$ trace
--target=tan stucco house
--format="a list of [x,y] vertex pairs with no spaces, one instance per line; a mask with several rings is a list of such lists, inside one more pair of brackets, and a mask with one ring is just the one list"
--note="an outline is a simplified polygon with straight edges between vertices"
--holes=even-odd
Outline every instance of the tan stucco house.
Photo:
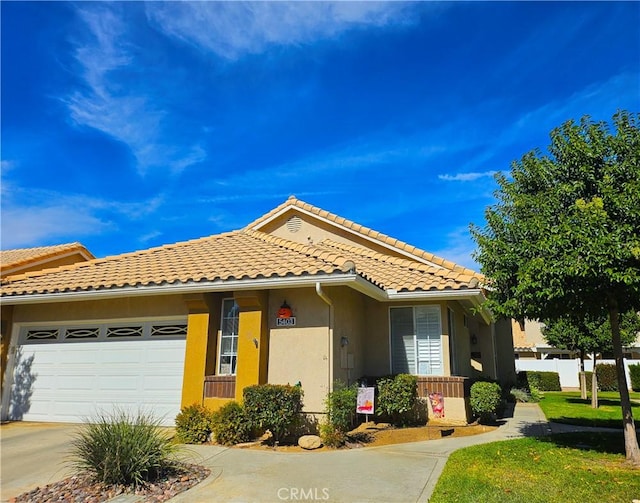
[[[570,350],[557,348],[548,344],[543,334],[542,330],[544,326],[540,321],[527,319],[526,321],[520,322],[513,320],[512,325],[515,358],[521,360],[571,359],[580,358],[579,351]],[[623,352],[624,358],[631,360],[640,359],[640,332],[634,343],[629,346],[623,348]],[[612,355],[606,354],[598,354],[598,359],[607,358],[612,358]],[[584,356],[588,359],[592,359],[592,355],[588,354]]]
[[337,379],[350,384],[362,377],[404,372],[419,375],[419,394],[442,393],[445,400],[445,418],[467,420],[469,379],[481,375],[505,381],[514,380],[514,354],[510,321],[495,323],[483,305],[482,277],[477,273],[292,197],[240,230],[121,255],[5,278],[2,285],[3,316],[11,343],[2,400],[2,418],[50,421],[77,421],[97,411],[119,406],[149,409],[171,424],[180,407],[199,402],[213,409],[232,399],[241,399],[244,387],[258,383],[302,384],[306,412],[322,413],[324,398]]

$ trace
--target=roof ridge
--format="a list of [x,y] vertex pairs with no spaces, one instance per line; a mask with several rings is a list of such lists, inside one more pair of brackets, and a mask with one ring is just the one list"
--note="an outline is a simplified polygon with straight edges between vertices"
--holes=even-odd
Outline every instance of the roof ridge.
[[367,248],[359,247],[360,246],[339,242],[326,238],[317,244],[347,251],[351,253],[355,253],[373,259],[395,264],[396,265],[405,265],[415,268],[422,266],[432,269],[435,267],[419,262],[413,261],[399,257],[384,254],[380,252]]
[[287,200],[264,215],[255,220],[246,226],[245,229],[257,230],[256,227],[280,212],[289,207],[297,207],[339,225],[368,238],[376,240],[387,246],[398,248],[402,251],[433,263],[437,266],[457,272],[480,278],[485,278],[482,274],[464,266],[460,265],[404,242],[396,238],[391,237],[333,213],[305,202],[291,195]]

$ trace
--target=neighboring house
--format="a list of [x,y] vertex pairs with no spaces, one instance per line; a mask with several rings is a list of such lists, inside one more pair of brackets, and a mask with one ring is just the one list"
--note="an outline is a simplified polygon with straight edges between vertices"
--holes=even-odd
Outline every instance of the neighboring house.
[[110,410],[113,406],[151,409],[170,425],[181,406],[198,403],[214,409],[231,400],[241,398],[245,386],[261,383],[302,384],[306,413],[323,413],[325,396],[337,379],[350,384],[362,377],[404,372],[418,375],[421,397],[437,391],[444,396],[445,418],[467,420],[469,378],[481,375],[513,383],[515,373],[510,322],[494,323],[483,304],[482,275],[292,197],[241,230],[77,264],[41,273],[7,278],[2,285],[2,304],[9,310],[12,347],[2,405],[2,418],[50,421],[78,421],[98,410]]
[[[0,251],[0,276],[3,282],[9,276],[23,274],[33,271],[40,271],[44,269],[53,268],[91,260],[95,258],[82,244],[76,242],[65,244]],[[0,353],[0,361],[3,378],[6,364],[8,345],[8,334],[10,317],[7,312],[11,311],[3,306],[0,315],[0,334],[1,338]]]
[[[546,341],[542,333],[543,324],[538,321],[526,320],[523,324],[513,320],[512,327],[515,358],[520,360],[531,359],[543,360],[546,359],[570,359],[579,358],[579,351],[575,351],[559,349],[549,345]],[[624,358],[629,359],[640,359],[640,333],[634,344],[631,346],[624,348]],[[612,358],[610,354],[600,355],[597,358]],[[591,359],[591,355],[586,355],[586,358]]]
[[32,271],[40,271],[44,269],[54,268],[62,266],[90,260],[95,258],[82,244],[76,242],[50,246],[5,250],[0,251],[0,273],[3,278],[13,275],[22,274]]

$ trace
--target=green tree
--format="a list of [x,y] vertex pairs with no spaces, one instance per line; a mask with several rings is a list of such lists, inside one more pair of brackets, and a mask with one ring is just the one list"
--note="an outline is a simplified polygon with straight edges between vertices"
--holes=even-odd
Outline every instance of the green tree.
[[552,131],[548,152],[532,151],[512,163],[511,175],[497,174],[496,204],[486,208],[486,227],[471,226],[472,234],[478,245],[476,256],[487,279],[489,307],[498,315],[519,319],[559,319],[568,315],[576,319],[609,317],[611,337],[618,374],[627,460],[640,466],[640,456],[623,365],[619,313],[640,308],[640,115],[622,111],[614,114],[612,126],[583,117],[579,124],[569,121]]

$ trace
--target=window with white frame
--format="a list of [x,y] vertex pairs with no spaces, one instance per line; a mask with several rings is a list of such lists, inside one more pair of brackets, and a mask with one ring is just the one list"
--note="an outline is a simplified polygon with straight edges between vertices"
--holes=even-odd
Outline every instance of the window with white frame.
[[406,373],[420,375],[442,375],[443,371],[442,354],[442,336],[440,306],[416,306],[406,307],[390,308],[391,345],[392,353],[392,373]]
[[233,299],[224,299],[223,303],[221,321],[221,333],[219,347],[219,356],[218,360],[219,364],[218,371],[219,375],[236,375],[239,316],[239,308]]

